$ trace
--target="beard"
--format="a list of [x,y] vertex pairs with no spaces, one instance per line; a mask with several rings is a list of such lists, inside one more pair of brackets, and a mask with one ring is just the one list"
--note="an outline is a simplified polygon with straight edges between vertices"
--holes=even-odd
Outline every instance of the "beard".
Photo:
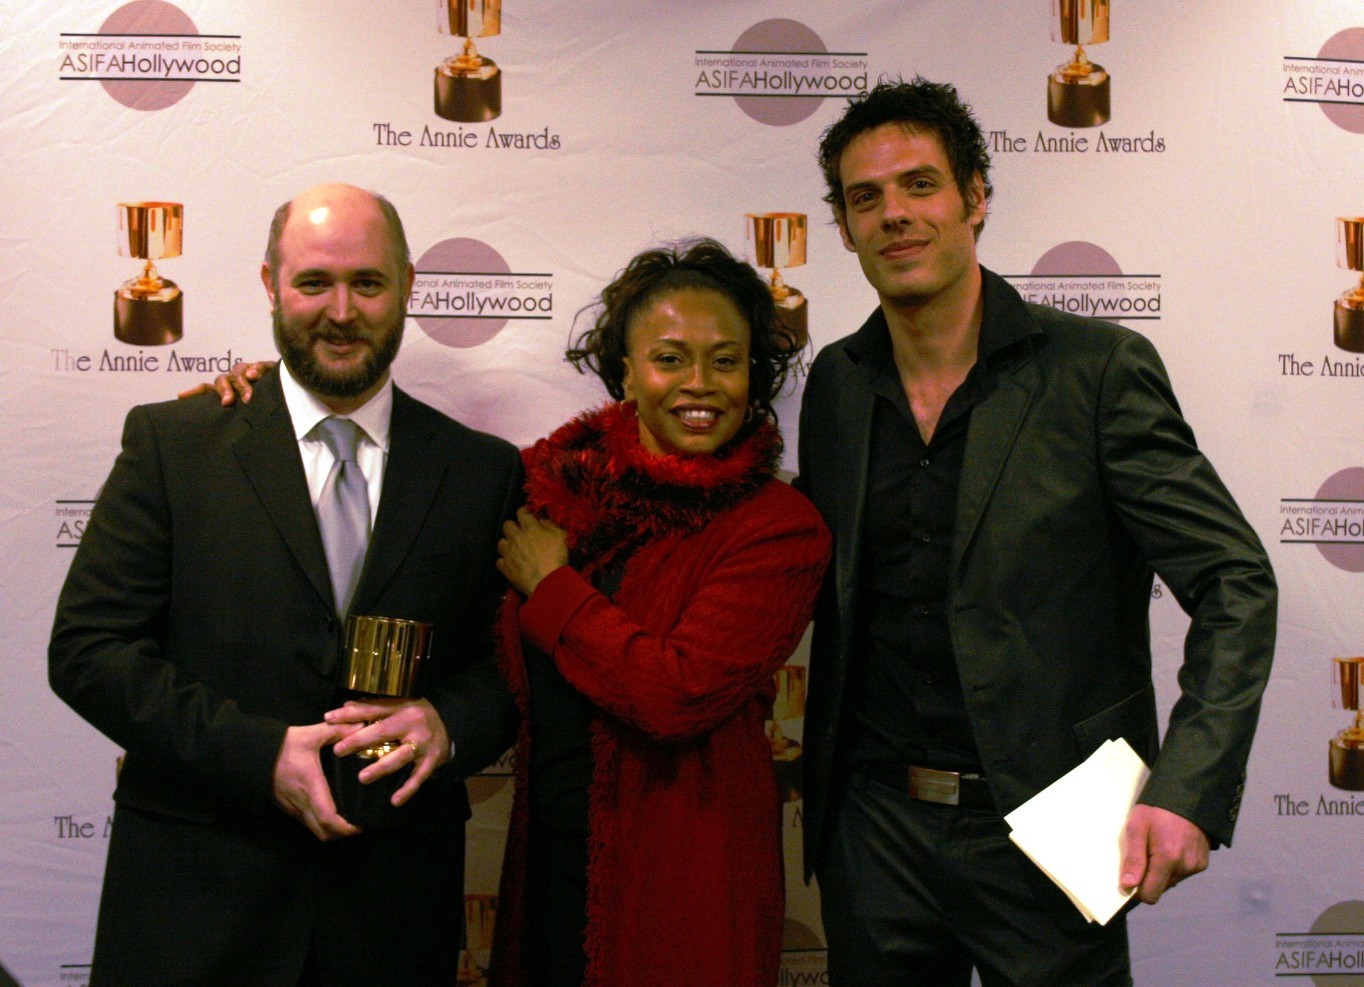
[[[380,381],[399,352],[406,314],[400,310],[387,322],[373,326],[368,332],[327,323],[328,329],[318,334],[288,326],[277,303],[272,311],[275,342],[281,357],[295,378],[308,390],[322,397],[351,398],[361,395]],[[312,345],[318,335],[333,341],[367,341],[372,345],[365,360],[351,370],[335,371],[322,366],[314,355]]]

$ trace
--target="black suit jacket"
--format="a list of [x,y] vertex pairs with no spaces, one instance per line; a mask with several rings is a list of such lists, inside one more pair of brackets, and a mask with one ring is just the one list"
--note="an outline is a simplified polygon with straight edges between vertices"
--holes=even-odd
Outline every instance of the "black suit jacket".
[[[1276,588],[1267,555],[1183,421],[1158,354],[1143,337],[1111,323],[1081,319],[1025,302],[1005,281],[984,270],[984,319],[1010,320],[1029,337],[989,362],[985,395],[972,411],[956,509],[948,607],[950,632],[970,722],[997,808],[1006,814],[1083,760],[1107,739],[1124,737],[1153,768],[1141,801],[1169,809],[1200,825],[1215,845],[1230,841],[1275,638]],[[873,401],[870,371],[859,362],[857,337],[888,331],[879,309],[857,333],[823,349],[811,369],[802,404],[798,483],[822,513],[835,537],[835,557],[815,618],[805,739],[805,839],[807,876],[821,864],[842,771],[840,740],[845,724],[845,685],[855,652],[859,574]],[[1148,621],[1153,569],[1192,619],[1179,678],[1180,691],[1162,744],[1157,728]]]
[[434,703],[456,744],[457,760],[436,773],[405,808],[398,828],[323,844],[273,804],[273,765],[288,725],[315,723],[341,700],[338,684],[340,634],[323,547],[278,375],[262,378],[251,403],[223,410],[211,396],[134,408],[127,419],[121,452],[96,504],[60,598],[50,652],[50,681],[61,698],[128,752],[120,773],[92,975],[92,984],[294,984],[312,936],[327,984],[431,983],[445,977],[456,962],[462,910],[463,821],[470,811],[461,778],[493,760],[509,743],[516,713],[493,665],[491,614],[503,585],[494,565],[501,523],[521,501],[521,457],[510,443],[466,428],[395,389],[389,455],[374,531],[351,612],[428,621],[437,625],[424,695]]

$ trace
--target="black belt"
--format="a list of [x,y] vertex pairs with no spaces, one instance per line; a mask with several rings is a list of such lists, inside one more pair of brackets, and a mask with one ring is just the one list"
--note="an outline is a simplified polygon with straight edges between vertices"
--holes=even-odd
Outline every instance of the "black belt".
[[868,762],[856,766],[855,770],[860,771],[868,778],[881,784],[904,792],[917,800],[976,809],[994,810],[995,806],[988,783],[983,776],[887,762]]

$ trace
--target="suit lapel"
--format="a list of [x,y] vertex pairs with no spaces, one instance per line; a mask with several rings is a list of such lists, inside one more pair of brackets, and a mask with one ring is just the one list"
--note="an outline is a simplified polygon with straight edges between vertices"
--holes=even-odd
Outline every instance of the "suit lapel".
[[990,325],[993,355],[984,358],[1000,364],[990,377],[987,392],[972,410],[958,494],[952,557],[952,573],[959,573],[1034,398],[1042,384],[1040,367],[1034,352],[1040,330],[1020,295],[1004,279],[981,267],[984,297],[983,326]]
[[435,440],[438,433],[417,402],[395,387],[390,433],[390,447],[374,530],[352,609],[358,612],[361,605],[378,597],[409,553],[446,472],[452,465],[452,453]]
[[262,378],[255,388],[253,399],[244,409],[243,417],[250,429],[234,444],[237,458],[279,534],[326,606],[335,610],[329,572],[316,518],[313,512],[291,419],[284,401],[276,371]]
[[[840,389],[837,412],[837,465],[835,478],[838,527],[835,536],[836,555],[834,562],[840,611],[850,614],[857,595],[861,545],[871,449],[871,435],[874,413],[875,393],[864,384],[859,386],[847,386]],[[850,630],[852,621],[845,620],[843,625]],[[862,368],[856,367],[851,373],[862,374]]]
[[1013,448],[1040,381],[1036,362],[1028,349],[1018,363],[999,374],[989,393],[972,409],[958,493],[953,546],[952,566],[955,573],[961,566],[1006,462]]

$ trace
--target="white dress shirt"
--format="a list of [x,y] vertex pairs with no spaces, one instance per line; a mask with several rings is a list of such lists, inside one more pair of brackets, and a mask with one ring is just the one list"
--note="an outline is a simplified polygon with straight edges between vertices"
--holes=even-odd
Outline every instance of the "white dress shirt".
[[[334,414],[320,399],[308,391],[294,378],[285,364],[280,361],[280,376],[284,399],[290,415],[307,480],[312,506],[316,509],[324,483],[335,461],[332,452],[313,430],[320,421]],[[369,498],[371,531],[377,514],[390,443],[390,425],[393,402],[393,383],[390,375],[376,394],[360,408],[349,414],[336,416],[350,419],[358,426],[360,434],[356,449],[357,464],[365,478]]]

